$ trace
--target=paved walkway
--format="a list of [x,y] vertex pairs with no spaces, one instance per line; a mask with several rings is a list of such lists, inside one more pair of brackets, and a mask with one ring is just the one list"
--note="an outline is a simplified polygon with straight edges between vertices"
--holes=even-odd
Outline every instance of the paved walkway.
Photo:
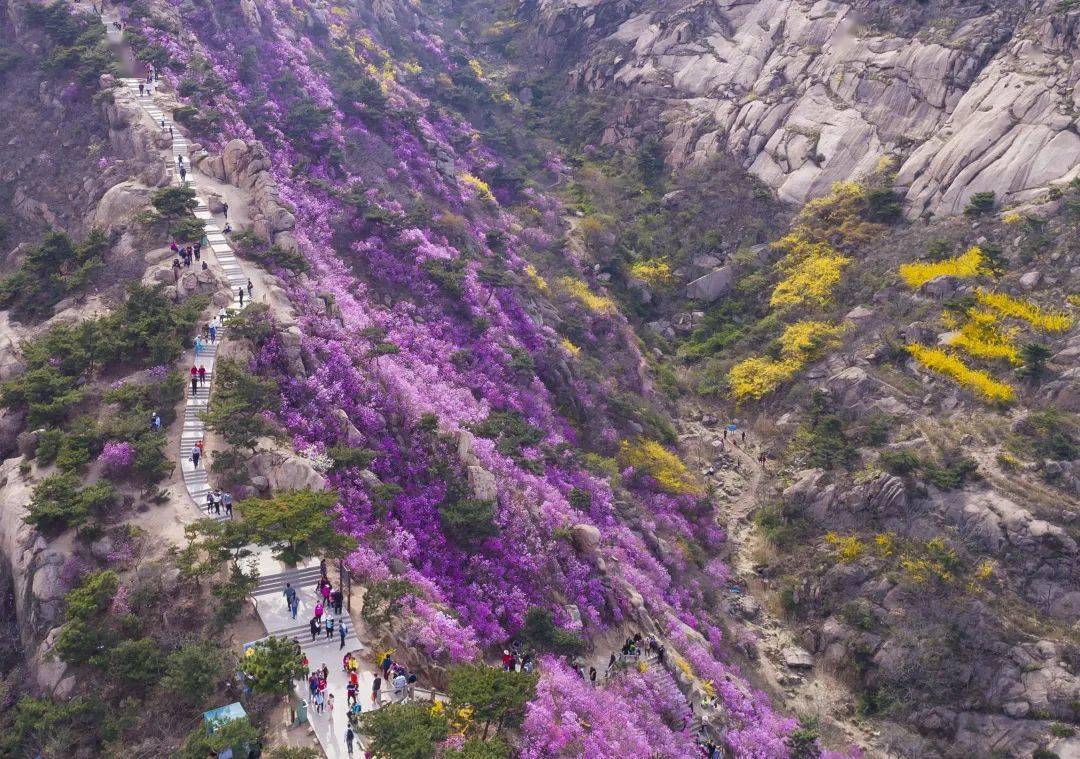
[[[292,638],[299,642],[313,670],[326,665],[329,671],[327,693],[335,696],[335,708],[319,715],[310,704],[308,718],[326,757],[342,759],[348,756],[344,739],[349,706],[346,692],[348,678],[342,664],[345,652],[352,652],[360,662],[359,683],[359,700],[364,711],[379,707],[371,699],[377,652],[370,650],[355,636],[356,624],[348,613],[336,616],[334,637],[327,639],[323,630],[312,640],[309,624],[317,598],[316,585],[320,576],[319,561],[311,560],[297,568],[288,567],[273,557],[269,547],[252,547],[260,578],[252,596],[258,615],[268,635]],[[204,510],[210,485],[203,461],[196,469],[190,459],[191,450],[204,435],[204,423],[198,416],[207,410],[218,349],[225,335],[225,325],[218,325],[216,345],[203,345],[197,357],[193,351],[185,355],[182,365],[187,381],[191,365],[206,367],[206,381],[192,398],[189,383],[185,385],[186,403],[179,452],[182,475],[188,493],[197,509]],[[197,194],[194,215],[205,222],[207,244],[201,249],[210,266],[216,263],[227,279],[234,299],[227,311],[235,312],[241,309],[237,293],[238,288],[246,288],[248,277],[201,195]],[[139,94],[139,78],[122,78],[120,82],[158,129],[174,126],[174,138],[164,160],[172,182],[179,183],[177,156],[182,156],[187,166],[189,144],[167,115],[155,104],[152,94]],[[291,616],[284,593],[288,582],[298,591],[300,602],[296,619]],[[383,683],[380,703],[399,700],[406,694],[396,694],[388,683]],[[103,16],[110,41],[118,45],[122,43],[122,34]],[[445,695],[417,687],[415,697],[445,699]],[[309,696],[306,682],[297,685],[296,695],[307,702]],[[197,189],[197,175],[189,168],[185,185]],[[343,643],[339,632],[343,618],[349,627]],[[356,756],[362,755],[361,739],[357,734]],[[210,517],[216,519],[226,519],[224,512]]]

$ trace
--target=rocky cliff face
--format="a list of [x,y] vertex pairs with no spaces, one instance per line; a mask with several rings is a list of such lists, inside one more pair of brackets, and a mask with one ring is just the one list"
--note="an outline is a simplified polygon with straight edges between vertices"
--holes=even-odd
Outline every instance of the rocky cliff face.
[[[885,164],[896,166],[910,216],[958,213],[975,192],[995,191],[999,198],[1020,202],[1040,196],[1049,184],[1076,177],[1080,156],[1075,109],[1079,69],[1075,63],[1080,13],[1051,0],[1032,4],[889,3],[688,1],[671,3],[574,0],[545,0],[526,6],[539,39],[534,48],[570,66],[570,81],[587,92],[610,94],[616,104],[603,141],[632,144],[645,135],[661,134],[673,164],[699,162],[722,151],[730,154],[787,200],[797,202],[823,194],[837,180],[864,177]],[[577,42],[577,52],[566,59],[566,40]]]

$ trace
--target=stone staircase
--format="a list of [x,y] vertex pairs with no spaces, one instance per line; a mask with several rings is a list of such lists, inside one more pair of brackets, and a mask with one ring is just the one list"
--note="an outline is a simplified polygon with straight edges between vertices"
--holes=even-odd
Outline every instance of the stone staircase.
[[[205,509],[206,495],[211,490],[204,459],[196,468],[190,458],[192,450],[198,441],[204,439],[205,427],[200,416],[207,410],[218,349],[227,332],[227,326],[221,323],[217,330],[217,342],[204,344],[197,355],[191,355],[193,365],[205,367],[207,376],[205,381],[192,397],[189,384],[184,388],[187,398],[180,441],[179,454],[182,476],[190,497],[200,510]],[[225,313],[230,314],[241,310],[239,290],[246,290],[248,279],[204,198],[197,194],[194,216],[204,222],[206,243],[202,248],[202,255],[211,257],[225,276],[233,298]],[[188,160],[189,142],[180,133],[171,120],[154,102],[152,95],[146,92],[140,94],[139,85],[146,82],[137,78],[124,78],[119,81],[159,129],[173,128],[174,136],[165,161],[171,181],[179,184],[178,157]],[[112,42],[119,41],[121,35],[106,22]],[[210,518],[219,520],[228,518],[223,509],[221,514],[206,514]],[[194,188],[194,175],[190,175],[183,185]]]

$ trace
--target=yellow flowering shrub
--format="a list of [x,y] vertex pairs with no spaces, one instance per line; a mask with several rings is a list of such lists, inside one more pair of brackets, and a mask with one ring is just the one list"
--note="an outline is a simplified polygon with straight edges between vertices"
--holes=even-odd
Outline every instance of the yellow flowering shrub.
[[908,351],[921,365],[930,370],[948,376],[961,385],[979,394],[988,400],[1002,402],[1011,400],[1016,393],[1010,385],[997,381],[984,371],[972,369],[958,358],[939,349],[914,343],[907,346]]
[[975,277],[984,272],[984,255],[978,246],[973,246],[959,256],[935,262],[917,262],[901,265],[899,269],[899,275],[907,285],[914,288],[919,287],[938,276],[951,276],[959,278],[970,278]]
[[1057,312],[1048,312],[1037,305],[1026,300],[1014,298],[1004,293],[993,293],[980,290],[976,296],[979,304],[994,311],[1002,316],[1016,318],[1027,322],[1037,329],[1047,332],[1062,332],[1067,330],[1073,325],[1073,318],[1068,314]]
[[877,550],[882,556],[892,556],[895,551],[895,539],[891,533],[876,534],[874,539]]
[[560,341],[562,346],[570,355],[575,357],[579,355],[582,349],[566,337],[562,337]]
[[[839,247],[861,244],[870,240],[882,231],[883,225],[866,221],[863,215],[867,202],[867,189],[857,182],[841,181],[833,184],[829,193],[806,203],[796,218],[793,231],[797,235],[815,242],[826,242]],[[775,247],[786,248],[785,237]]]
[[559,284],[589,310],[595,313],[608,314],[614,314],[617,310],[617,306],[611,298],[593,293],[586,282],[566,276],[559,279]]
[[403,66],[404,70],[408,73],[412,75],[418,74],[422,71],[422,67],[415,60],[411,60],[406,62]]
[[1001,220],[1004,224],[1013,225],[1021,222],[1023,217],[1016,211],[1006,213],[1002,216]]
[[528,278],[537,289],[539,291],[545,294],[549,292],[549,286],[545,278],[539,274],[536,268],[531,264],[527,264],[524,268],[525,273]]
[[974,572],[974,577],[979,581],[983,582],[989,579],[994,575],[995,569],[995,565],[993,561],[989,560],[983,560],[976,568]]
[[817,321],[800,321],[788,326],[780,337],[781,360],[764,357],[751,357],[740,362],[730,369],[728,375],[728,384],[731,394],[738,399],[760,399],[794,376],[819,350],[829,345],[844,327]]
[[674,494],[691,494],[700,492],[700,488],[692,481],[685,465],[678,456],[666,449],[656,441],[640,438],[632,442],[623,440],[620,447],[620,458],[624,466],[629,466],[652,477],[664,491]]
[[467,173],[460,176],[460,182],[473,189],[477,196],[488,202],[494,202],[495,199],[487,183],[471,174]]
[[798,359],[777,360],[765,357],[751,357],[740,362],[730,369],[727,378],[731,394],[737,399],[760,399],[794,376],[804,363]]
[[840,280],[843,268],[852,260],[824,244],[808,244],[802,253],[791,253],[777,265],[785,274],[784,278],[776,285],[770,299],[770,305],[774,307],[785,307],[807,305],[824,306],[830,302],[833,289]]
[[467,62],[469,67],[478,79],[482,79],[484,75],[482,67],[479,61],[475,59],[471,59]]
[[969,319],[961,325],[958,335],[952,340],[951,345],[964,351],[973,357],[990,360],[1003,359],[1015,365],[1022,365],[1015,339],[1016,330],[1008,330],[997,327],[995,315],[973,309],[968,314]]
[[849,563],[854,561],[861,557],[865,551],[865,546],[859,538],[855,535],[841,535],[835,532],[830,532],[825,535],[826,542],[832,546],[836,552],[837,559],[843,563]]
[[663,259],[649,259],[632,264],[629,271],[633,276],[655,286],[665,286],[670,284],[673,276],[671,268],[667,261]]
[[813,354],[833,341],[843,330],[843,326],[830,324],[818,321],[799,321],[787,327],[779,339],[781,346],[781,354],[788,359],[798,358],[804,362]]

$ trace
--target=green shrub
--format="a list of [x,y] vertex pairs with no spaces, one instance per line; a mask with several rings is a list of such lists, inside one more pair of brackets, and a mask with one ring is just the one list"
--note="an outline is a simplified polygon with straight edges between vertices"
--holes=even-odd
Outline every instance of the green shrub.
[[542,651],[547,651],[566,656],[577,656],[585,652],[586,644],[582,637],[555,625],[550,611],[540,607],[532,607],[527,612],[521,634],[524,639],[533,646]]
[[462,545],[469,545],[497,534],[497,528],[494,522],[495,509],[492,501],[467,498],[454,498],[444,501],[439,507],[440,525],[445,535],[453,541]]
[[220,433],[229,445],[248,448],[255,451],[259,438],[275,433],[275,429],[262,415],[263,410],[274,409],[280,404],[276,382],[253,375],[244,365],[233,359],[224,359],[218,362],[215,372],[215,390],[204,418],[207,428]]
[[420,591],[419,587],[409,581],[399,578],[392,578],[371,583],[364,596],[363,606],[361,612],[361,616],[366,623],[373,627],[378,627],[386,624],[400,613],[404,599],[409,596],[418,595]]
[[221,678],[225,664],[225,657],[222,649],[216,642],[194,640],[185,643],[182,647],[168,655],[165,662],[165,673],[161,681],[164,688],[187,704],[200,707],[214,691],[217,683]]
[[809,412],[795,434],[792,447],[806,457],[806,463],[810,466],[831,469],[836,466],[851,467],[856,457],[855,449],[844,432],[842,421],[830,408],[826,396],[818,390],[811,395]]
[[46,4],[27,4],[24,8],[25,17],[28,24],[43,31],[49,37],[50,45],[44,67],[48,71],[65,75],[84,85],[93,85],[102,73],[115,69],[113,56],[106,42],[105,28],[98,17],[89,14],[75,15],[62,0]]
[[908,450],[904,449],[884,450],[879,457],[879,465],[888,472],[894,475],[900,476],[908,474],[914,471],[918,468],[920,463],[918,458]]
[[205,221],[192,217],[184,217],[171,224],[169,228],[169,234],[180,243],[195,243],[202,239],[205,234]]
[[188,187],[175,187],[171,186],[157,189],[151,197],[151,204],[163,218],[174,220],[190,216],[197,206],[198,202],[195,189]]
[[926,461],[922,463],[923,475],[926,481],[942,489],[952,489],[960,487],[967,481],[977,479],[978,463],[971,458],[953,455],[948,457],[940,462]]
[[511,411],[492,411],[484,421],[471,426],[471,431],[479,436],[495,440],[497,450],[506,457],[521,457],[522,448],[539,445],[543,438],[543,432],[530,424],[520,413]]
[[77,244],[64,232],[48,231],[40,244],[30,247],[25,258],[14,273],[0,280],[0,306],[9,308],[18,319],[40,319],[51,314],[55,304],[68,295],[83,288],[93,273],[103,265],[103,258],[109,247],[108,239],[100,229],[94,228],[82,243]]
[[80,489],[80,479],[70,472],[49,476],[40,481],[33,491],[25,521],[43,532],[57,532],[73,527],[81,527],[92,517],[102,514],[115,500],[117,494],[110,483],[100,482]]
[[333,470],[341,470],[351,468],[365,469],[377,453],[369,449],[353,447],[343,444],[337,444],[328,449],[327,453],[333,460]]
[[992,212],[996,206],[996,195],[994,191],[975,192],[969,199],[969,201],[964,211],[965,215],[972,217],[986,214]]
[[465,274],[465,262],[461,259],[429,259],[423,262],[422,267],[439,287],[448,295],[456,299],[462,297]]

